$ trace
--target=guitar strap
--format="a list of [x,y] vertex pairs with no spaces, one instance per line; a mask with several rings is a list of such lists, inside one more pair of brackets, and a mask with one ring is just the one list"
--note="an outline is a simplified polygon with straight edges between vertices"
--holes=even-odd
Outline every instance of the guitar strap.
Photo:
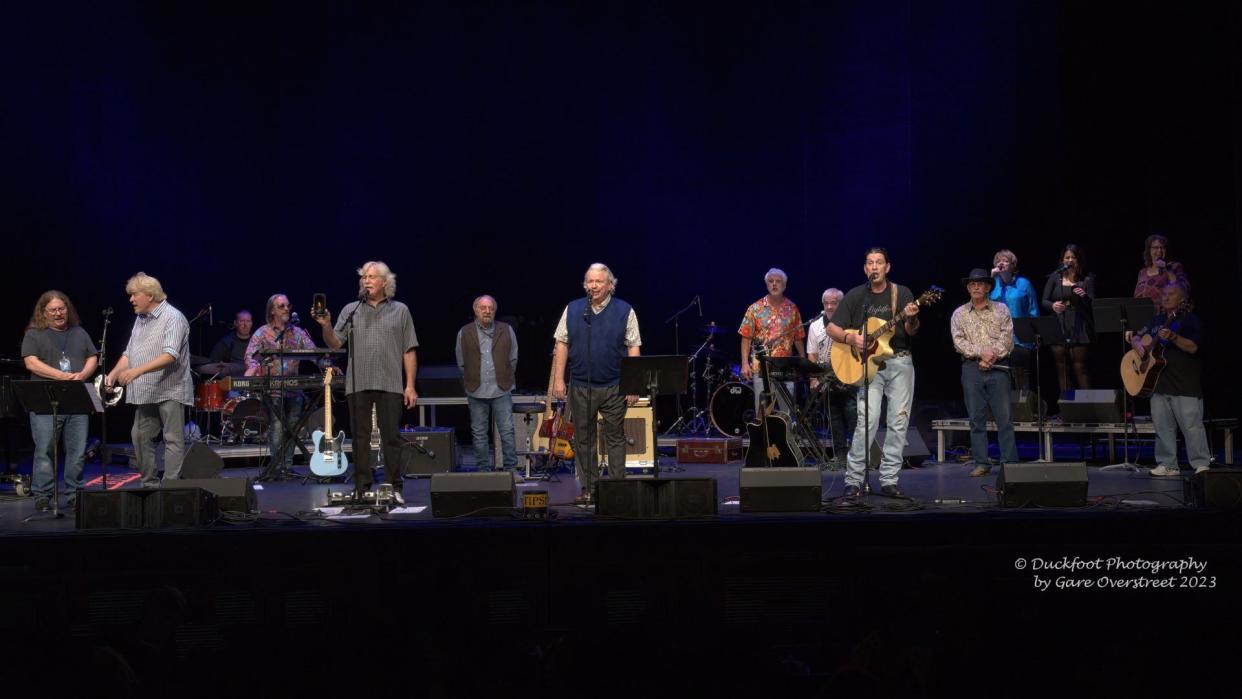
[[896,319],[897,309],[897,299],[898,297],[897,284],[890,282],[891,288],[891,317]]

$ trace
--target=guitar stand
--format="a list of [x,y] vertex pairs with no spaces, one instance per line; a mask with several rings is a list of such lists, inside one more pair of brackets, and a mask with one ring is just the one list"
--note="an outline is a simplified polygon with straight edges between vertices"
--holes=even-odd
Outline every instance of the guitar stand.
[[[311,453],[300,437],[301,431],[306,425],[313,411],[306,408],[310,405],[319,402],[322,398],[324,390],[319,388],[314,394],[313,398],[308,394],[304,403],[302,413],[295,425],[291,428],[287,421],[283,409],[277,412],[274,407],[274,401],[270,391],[266,390],[262,391],[262,403],[269,413],[275,416],[285,431],[285,439],[279,455],[270,453],[270,436],[269,440],[269,462],[261,471],[257,480],[261,482],[269,482],[277,479],[278,470],[274,465],[290,446],[290,440],[295,448],[300,450],[309,462]],[[312,475],[308,470],[307,474],[301,477],[301,485],[306,485]],[[285,402],[282,395],[280,402]]]
[[[828,459],[818,438],[810,428],[806,416],[789,394],[783,381],[773,381],[770,387],[776,394],[778,402],[783,399],[793,409],[795,440],[804,443],[815,459],[817,465],[822,466]],[[796,456],[800,466],[805,466],[805,456],[799,448]]]

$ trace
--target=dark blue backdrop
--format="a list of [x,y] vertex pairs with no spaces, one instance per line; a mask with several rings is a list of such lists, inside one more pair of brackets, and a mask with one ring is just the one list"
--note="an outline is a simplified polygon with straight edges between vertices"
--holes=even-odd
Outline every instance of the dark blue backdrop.
[[[761,275],[773,265],[791,274],[789,292],[809,318],[823,288],[860,283],[863,249],[880,243],[891,250],[895,278],[917,290],[933,282],[949,288],[918,343],[919,398],[957,397],[956,363],[947,334],[947,315],[964,297],[956,280],[1002,247],[1013,248],[1037,284],[1069,239],[1086,245],[1103,295],[1130,295],[1145,234],[1164,230],[1191,272],[1213,337],[1228,341],[1223,302],[1238,299],[1238,149],[1236,9],[1132,7],[1128,16],[1069,4],[956,0],[936,5],[906,2],[421,3],[69,4],[7,7],[0,22],[0,61],[4,67],[2,224],[7,232],[9,305],[0,310],[12,356],[35,296],[52,285],[71,293],[93,335],[104,304],[126,310],[122,284],[139,268],[160,277],[174,302],[190,314],[212,302],[218,322],[242,304],[258,312],[269,293],[283,290],[305,307],[314,291],[327,291],[334,309],[353,296],[359,262],[384,258],[400,276],[398,296],[413,308],[424,364],[450,361],[454,333],[480,292],[498,297],[501,314],[518,316],[523,350],[522,383],[543,388],[552,323],[591,261],[606,261],[621,278],[619,293],[638,308],[648,353],[672,351],[673,335],[660,321],[701,293],[707,318],[733,329],[746,305],[763,294]],[[1095,353],[1100,385],[1117,385],[1112,342]],[[696,338],[697,318],[682,326],[682,350]],[[130,321],[124,313],[113,341],[123,343]]]

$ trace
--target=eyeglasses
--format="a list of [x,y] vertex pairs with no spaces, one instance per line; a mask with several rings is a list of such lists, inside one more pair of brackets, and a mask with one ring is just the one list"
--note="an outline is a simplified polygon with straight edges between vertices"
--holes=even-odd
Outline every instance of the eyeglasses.
[[289,308],[291,304],[287,303],[277,303],[273,305],[276,308]]
[[45,312],[49,315],[62,315],[67,313],[67,308],[45,308]]

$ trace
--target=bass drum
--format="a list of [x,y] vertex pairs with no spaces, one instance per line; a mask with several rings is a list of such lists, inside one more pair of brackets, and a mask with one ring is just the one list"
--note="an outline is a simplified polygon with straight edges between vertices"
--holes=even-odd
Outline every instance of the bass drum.
[[719,432],[729,437],[743,437],[747,436],[746,423],[751,422],[755,419],[755,396],[751,385],[734,382],[722,385],[714,392],[709,405],[709,413],[712,424]]

